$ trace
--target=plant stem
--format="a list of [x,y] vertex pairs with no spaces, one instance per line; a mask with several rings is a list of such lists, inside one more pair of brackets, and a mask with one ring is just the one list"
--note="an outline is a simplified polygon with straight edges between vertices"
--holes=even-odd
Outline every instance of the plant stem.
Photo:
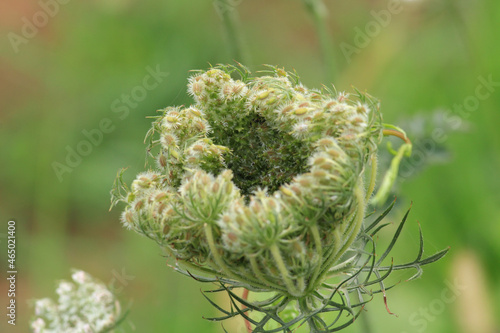
[[276,284],[268,280],[263,274],[259,268],[258,265],[256,258],[253,256],[248,256],[252,269],[253,273],[254,273],[256,278],[264,284],[274,288],[278,290],[284,291],[284,287]]
[[206,238],[214,261],[224,273],[231,278],[237,281],[241,281],[245,283],[250,284],[254,283],[253,281],[251,282],[247,279],[246,279],[239,275],[234,273],[225,263],[219,254],[213,236],[212,228],[209,224],[205,223],[204,228]]
[[235,60],[239,62],[244,64],[248,61],[247,57],[246,52],[244,52],[240,29],[239,30],[238,23],[237,11],[234,4],[229,3],[228,0],[218,0],[220,8],[218,10],[222,18],[224,24],[224,28],[226,32],[228,40],[228,45],[230,49],[231,57]]
[[300,296],[293,282],[290,278],[288,270],[284,262],[279,249],[277,245],[275,244],[271,246],[270,250],[278,269],[280,272],[283,280],[287,288],[289,293],[293,296]]
[[355,214],[354,219],[351,224],[350,233],[346,241],[338,251],[332,252],[330,256],[327,258],[322,266],[322,270],[318,277],[313,281],[312,285],[315,286],[317,283],[317,281],[321,281],[325,274],[327,274],[329,269],[347,250],[356,238],[362,226],[364,218],[365,210],[365,193],[363,189],[363,183],[361,178],[354,189],[354,194],[357,200],[357,210]]
[[[246,318],[244,319],[246,328],[248,332],[248,333],[252,333],[252,328],[250,323]],[[244,289],[243,292],[242,298],[246,301],[248,300],[249,289]],[[242,304],[242,309],[245,309],[246,307],[246,306]]]
[[373,193],[375,187],[378,163],[377,155],[373,153],[371,160],[371,165],[370,180],[366,195],[365,200],[368,201]]
[[308,317],[308,315],[311,311],[309,306],[307,303],[307,298],[302,298],[298,300],[299,307],[301,314],[305,315],[307,319],[307,323],[310,329],[310,333],[320,332],[324,332],[321,327],[318,327],[313,317]]
[[240,274],[228,267],[219,253],[213,237],[212,225],[211,227],[208,223],[205,223],[204,228],[205,236],[207,240],[211,254],[216,266],[221,270],[221,275],[225,275],[230,278],[248,284],[248,285],[260,288],[273,288],[280,291],[284,291],[282,287],[276,287],[264,284],[263,282],[255,280],[254,278]]
[[399,131],[391,129],[383,129],[382,133],[383,133],[384,136],[393,136],[397,137],[406,142],[406,143],[411,145],[412,144],[408,137],[403,133]]
[[[310,229],[315,243],[316,249],[316,255],[320,258],[312,277],[309,282],[311,282],[315,280],[315,279],[319,274],[320,273],[322,264],[321,261],[323,257],[323,251],[321,243],[321,240],[318,228],[316,224],[314,224]],[[308,289],[309,291],[310,287],[310,285],[309,284]]]
[[323,60],[325,68],[326,78],[329,81],[333,81],[336,74],[335,63],[335,59],[334,54],[331,43],[332,38],[328,32],[328,28],[326,20],[327,14],[327,10],[322,0],[303,0],[304,4],[310,13],[313,19],[315,26],[321,50],[323,56]]
[[358,202],[357,207],[356,215],[354,219],[354,228],[350,234],[348,239],[340,250],[335,256],[334,260],[330,263],[332,264],[339,259],[342,254],[349,248],[356,238],[362,226],[364,218],[365,212],[365,202],[364,198],[365,194],[363,190],[363,182],[360,180],[354,190],[354,194]]
[[364,313],[363,313],[359,316],[363,327],[362,331],[365,333],[371,333],[373,332],[370,319],[368,315],[368,312],[364,311]]

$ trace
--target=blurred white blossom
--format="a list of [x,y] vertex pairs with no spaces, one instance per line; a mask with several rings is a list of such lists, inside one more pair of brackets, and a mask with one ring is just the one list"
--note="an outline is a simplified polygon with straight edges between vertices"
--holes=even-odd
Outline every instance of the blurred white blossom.
[[120,318],[120,304],[113,294],[109,291],[105,285],[95,279],[86,272],[79,270],[75,270],[72,275],[73,282],[61,281],[56,289],[58,295],[58,299],[57,303],[48,298],[35,300],[35,317],[31,323],[31,330],[35,333],[89,333],[110,332],[110,329],[114,328]]

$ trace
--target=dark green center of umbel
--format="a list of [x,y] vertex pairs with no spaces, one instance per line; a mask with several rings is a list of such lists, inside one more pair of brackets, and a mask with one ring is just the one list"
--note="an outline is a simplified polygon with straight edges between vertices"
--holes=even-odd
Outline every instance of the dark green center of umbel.
[[210,122],[215,134],[212,138],[216,144],[222,145],[231,149],[231,153],[224,156],[227,167],[233,171],[234,175],[233,181],[240,190],[242,194],[248,197],[254,191],[259,188],[267,188],[268,193],[273,193],[282,185],[290,182],[295,175],[306,172],[308,168],[307,159],[310,154],[310,146],[288,134],[271,127],[264,118],[255,112],[252,112],[245,117],[239,120],[236,128],[223,127],[217,122]]

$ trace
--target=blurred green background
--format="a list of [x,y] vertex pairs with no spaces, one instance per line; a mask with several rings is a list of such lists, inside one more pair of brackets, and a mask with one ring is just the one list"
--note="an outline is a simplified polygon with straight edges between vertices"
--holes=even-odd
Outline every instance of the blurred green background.
[[[0,140],[0,217],[1,277],[6,272],[5,239],[7,220],[17,220],[17,326],[7,328],[5,312],[1,309],[0,332],[26,332],[33,312],[28,300],[54,295],[56,280],[70,279],[70,268],[79,268],[118,288],[120,298],[132,310],[122,328],[124,332],[223,332],[220,324],[201,319],[217,313],[202,297],[199,290],[209,288],[172,271],[154,243],[120,227],[118,209],[109,212],[109,192],[118,168],[129,166],[128,180],[144,168],[145,150],[143,139],[155,110],[166,106],[192,103],[185,90],[190,69],[205,69],[211,64],[242,61],[253,70],[260,70],[265,63],[297,70],[306,86],[316,87],[333,82],[338,90],[351,90],[351,84],[379,98],[386,123],[405,124],[416,137],[415,155],[406,164],[397,185],[398,210],[388,219],[396,223],[412,200],[413,207],[408,226],[394,255],[397,263],[413,257],[418,247],[418,220],[424,231],[427,255],[450,245],[450,255],[425,270],[423,278],[387,291],[389,307],[398,317],[387,314],[380,294],[368,305],[367,318],[375,332],[499,332],[500,326],[492,319],[500,314],[500,268],[500,78],[500,1],[421,0],[394,2],[375,0],[325,1],[327,39],[331,46],[327,67],[323,58],[314,21],[300,0],[250,1],[200,1],[138,1],[130,0],[70,1],[53,8],[53,16],[39,14],[50,1],[6,0],[0,4]],[[237,16],[242,54],[238,55],[223,22],[223,13]],[[69,149],[80,147],[88,154],[57,175],[54,162],[65,164]],[[97,129],[105,118],[111,126],[94,145],[82,147],[86,131]],[[168,74],[152,89],[140,89],[149,71],[157,69]],[[126,110],[116,111],[124,95],[134,94]],[[229,332],[244,332],[240,320],[226,325]],[[7,283],[1,278],[1,308],[5,310]],[[355,323],[344,332],[365,332],[362,323]],[[449,283],[461,285],[452,301]],[[444,110],[444,118],[434,117],[437,109]],[[452,132],[432,132],[432,127]],[[34,20],[39,27],[26,26]]]

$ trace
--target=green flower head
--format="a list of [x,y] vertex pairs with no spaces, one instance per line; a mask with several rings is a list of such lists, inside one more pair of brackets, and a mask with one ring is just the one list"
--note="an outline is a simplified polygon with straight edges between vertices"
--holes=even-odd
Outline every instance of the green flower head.
[[[364,212],[366,192],[363,182],[363,173],[382,136],[381,118],[376,104],[361,94],[352,96],[327,89],[320,90],[310,89],[301,84],[297,76],[279,68],[269,67],[270,75],[253,77],[243,68],[220,66],[204,72],[197,72],[189,79],[188,90],[196,102],[188,107],[170,107],[162,109],[149,134],[151,151],[156,150],[156,169],[138,175],[125,199],[126,205],[121,222],[128,228],[154,239],[176,258],[213,269],[219,274],[244,281],[257,290],[272,285],[291,295],[300,296],[313,290],[322,266],[333,263],[348,247],[359,229]],[[240,72],[240,79],[234,79],[231,74],[236,71]]]
[[[343,303],[351,292],[366,293],[364,286],[356,277],[368,261],[362,262],[363,248],[373,238],[363,230],[365,208],[375,186],[377,146],[386,132],[394,133],[409,142],[402,131],[384,129],[378,105],[370,96],[357,92],[352,95],[326,88],[320,90],[304,87],[297,75],[269,65],[264,76],[254,76],[243,66],[220,65],[207,71],[198,71],[189,78],[188,91],[195,103],[186,107],[168,107],[160,111],[147,135],[149,155],[156,160],[154,169],[138,175],[130,188],[122,181],[123,170],[119,175],[113,193],[113,205],[122,200],[126,205],[122,217],[124,226],[156,241],[168,254],[177,259],[177,270],[187,275],[194,276],[189,270],[201,272],[199,280],[221,283],[229,294],[233,293],[225,286],[240,287],[253,291],[274,293],[267,303],[249,304],[241,299],[237,301],[265,314],[262,325],[271,319],[279,323],[284,331],[299,320],[293,317],[289,322],[281,321],[275,311],[297,312],[288,307],[295,301],[301,317],[319,331],[330,332],[319,317],[322,312],[346,310],[354,316],[352,307],[331,301],[340,286],[349,282],[349,293],[341,295]],[[318,292],[330,277],[343,275],[351,277],[332,288],[333,296],[325,297]],[[399,153],[381,187],[386,191],[391,187],[402,153]],[[400,151],[409,152],[412,144],[408,143]],[[242,312],[226,312],[229,318]],[[420,262],[413,262],[407,267],[419,267]],[[378,196],[382,202],[387,193]],[[323,310],[327,306],[333,306],[329,311]]]

